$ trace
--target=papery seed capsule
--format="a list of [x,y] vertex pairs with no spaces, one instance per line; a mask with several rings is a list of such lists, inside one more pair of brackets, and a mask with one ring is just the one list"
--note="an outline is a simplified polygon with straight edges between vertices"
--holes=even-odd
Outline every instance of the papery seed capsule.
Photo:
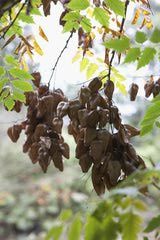
[[138,93],[139,87],[137,84],[133,83],[132,84],[130,87],[129,93],[130,95],[130,99],[131,101],[135,101],[136,97]]

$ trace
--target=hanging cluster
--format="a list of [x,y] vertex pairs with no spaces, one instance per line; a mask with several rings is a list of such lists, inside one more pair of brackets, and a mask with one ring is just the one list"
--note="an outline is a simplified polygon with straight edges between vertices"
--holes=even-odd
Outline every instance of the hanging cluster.
[[102,81],[98,78],[94,78],[87,87],[81,87],[78,98],[67,103],[64,102],[59,104],[57,109],[58,115],[61,119],[64,115],[68,115],[70,119],[70,123],[68,127],[68,131],[74,138],[77,145],[75,154],[79,161],[82,170],[85,174],[92,166],[92,182],[95,190],[98,195],[105,193],[105,188],[109,189],[117,185],[120,180],[124,179],[138,168],[145,168],[145,165],[142,159],[137,155],[135,150],[129,142],[129,139],[134,136],[139,135],[139,130],[128,125],[123,125],[121,119],[118,108],[112,104],[112,97],[114,90],[114,85],[112,81],[108,81],[104,88],[105,97],[101,95],[99,90],[102,88]]
[[35,79],[33,82],[37,89],[36,91],[26,93],[26,100],[27,112],[26,121],[9,128],[8,130],[8,134],[12,141],[16,143],[19,138],[21,131],[24,130],[26,137],[26,141],[23,146],[23,152],[28,154],[30,158],[34,164],[38,162],[45,173],[49,165],[52,160],[55,166],[61,171],[63,171],[63,162],[62,157],[69,158],[69,147],[61,135],[62,126],[63,122],[57,118],[57,105],[62,101],[67,101],[62,91],[59,89],[52,91],[50,91],[46,85],[41,85],[40,82],[41,77],[39,73],[34,73],[33,75]]

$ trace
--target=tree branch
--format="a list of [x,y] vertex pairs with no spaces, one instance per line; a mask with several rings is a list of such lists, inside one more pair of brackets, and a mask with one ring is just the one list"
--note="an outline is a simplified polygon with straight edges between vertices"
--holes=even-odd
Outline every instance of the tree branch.
[[26,0],[22,5],[18,12],[13,20],[7,27],[3,33],[0,37],[0,40],[5,37],[5,36],[9,30],[14,24],[21,12],[27,3],[28,0]]
[[69,37],[66,42],[64,47],[60,53],[57,59],[53,68],[52,67],[52,72],[50,78],[48,82],[48,87],[50,87],[50,84],[55,71],[58,64],[65,50],[66,49],[67,49],[69,42],[72,37],[74,32],[72,31]]

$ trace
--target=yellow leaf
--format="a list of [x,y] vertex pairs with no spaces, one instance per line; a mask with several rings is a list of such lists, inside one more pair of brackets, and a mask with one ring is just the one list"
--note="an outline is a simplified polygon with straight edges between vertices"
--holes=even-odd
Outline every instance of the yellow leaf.
[[28,47],[27,48],[27,53],[31,60],[33,60],[32,53]]
[[44,40],[49,41],[46,35],[40,25],[39,28],[39,34]]
[[117,81],[116,86],[120,91],[123,95],[127,95],[127,93],[126,86],[120,82],[118,82]]
[[72,63],[73,63],[79,60],[82,56],[79,51],[78,51],[74,57],[72,59]]
[[29,70],[28,66],[24,58],[21,58],[20,63],[20,64],[24,70],[28,72]]
[[141,9],[137,9],[134,16],[132,23],[133,25],[136,24],[140,16],[141,11],[139,10]]
[[40,55],[43,55],[43,52],[41,48],[37,42],[35,39],[33,45],[34,45],[34,49],[36,52],[37,53]]
[[90,8],[87,9],[87,14],[91,19],[93,16],[94,9],[90,7]]
[[94,54],[89,50],[86,51],[86,56],[93,57]]

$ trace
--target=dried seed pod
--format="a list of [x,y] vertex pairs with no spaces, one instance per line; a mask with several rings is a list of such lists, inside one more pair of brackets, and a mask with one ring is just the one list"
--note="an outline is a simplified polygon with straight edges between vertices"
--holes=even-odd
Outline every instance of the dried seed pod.
[[130,95],[130,99],[131,101],[135,101],[136,97],[138,93],[139,87],[137,84],[133,83],[132,83],[130,87],[129,93]]
[[13,110],[17,112],[18,113],[21,111],[22,107],[22,102],[19,101],[15,101],[15,104]]
[[68,102],[65,102],[63,101],[59,103],[57,107],[57,116],[61,118],[62,118],[67,115],[69,107],[69,106]]
[[156,97],[160,92],[160,85],[157,83],[155,83],[155,84],[152,91],[154,97]]
[[90,145],[91,142],[97,137],[97,133],[96,129],[92,128],[86,128],[84,131],[84,144],[87,145],[85,146]]
[[63,166],[62,153],[58,151],[56,151],[53,155],[52,157],[55,167],[59,169],[61,171],[63,171]]
[[80,90],[79,96],[79,100],[82,105],[84,106],[89,100],[91,96],[91,89],[90,91],[89,87],[82,87]]
[[102,86],[102,81],[97,77],[95,78],[89,83],[88,87],[91,91],[93,93],[97,92]]
[[108,122],[109,124],[109,110],[107,109],[101,109],[97,112],[99,112],[99,128],[101,128],[105,127]]
[[104,152],[106,152],[109,146],[112,142],[112,137],[110,133],[105,129],[101,130],[100,129],[97,133],[97,139],[102,141],[103,149],[104,147]]
[[147,82],[144,87],[145,93],[145,97],[148,98],[152,93],[154,86],[154,81],[150,82]]
[[35,164],[38,160],[38,152],[40,147],[40,143],[35,142],[35,143],[32,144],[28,152],[28,154],[30,158],[31,159],[33,164]]
[[129,137],[129,138],[140,135],[140,130],[130,125],[126,124],[123,125],[127,132],[127,134]]
[[19,139],[21,131],[22,131],[22,129],[21,125],[15,125],[12,127],[8,128],[7,135],[8,133],[8,135],[12,141],[13,142],[17,142],[18,138]]
[[52,122],[54,131],[60,134],[61,134],[62,131],[63,121],[61,118],[55,117]]
[[73,100],[69,102],[69,106],[68,115],[71,120],[76,119],[78,119],[78,111],[82,108],[81,104],[79,100]]
[[111,100],[113,95],[114,89],[114,83],[111,81],[107,81],[107,83],[106,83],[104,88],[104,92],[108,99]]
[[41,78],[41,76],[39,72],[35,72],[31,74],[33,77],[34,78],[33,83],[37,88],[40,86]]
[[79,159],[79,165],[81,166],[82,172],[87,173],[90,168],[92,164],[92,160],[91,155],[90,157],[88,153],[81,155]]
[[97,195],[101,195],[105,193],[105,186],[104,181],[100,173],[100,171],[101,165],[97,166],[98,165],[93,165],[92,170],[92,183],[95,190],[97,194]]
[[87,122],[88,110],[86,109],[82,109],[78,111],[78,117],[80,124],[83,129],[84,126],[85,128],[87,123],[85,122]]
[[38,124],[36,127],[34,134],[34,138],[35,142],[39,142],[41,137],[43,136],[47,136],[47,126],[44,124]]
[[96,127],[96,126],[98,123],[99,119],[99,115],[98,111],[94,110],[92,111],[91,111],[87,114],[86,121],[87,126],[92,128]]
[[60,143],[60,148],[63,156],[68,159],[70,158],[70,152],[69,145],[66,143],[62,143],[61,145]]
[[116,186],[118,182],[118,178],[120,177],[121,171],[121,165],[119,161],[109,161],[107,168],[107,171],[109,176],[110,182],[112,185],[112,186]]
[[86,154],[89,150],[89,148],[85,146],[84,141],[83,139],[79,139],[77,143],[75,153],[75,157],[79,159],[82,155]]
[[89,153],[90,155],[93,159],[93,163],[96,164],[100,164],[101,161],[103,156],[104,156],[104,149],[103,142],[100,140],[95,140],[91,142],[90,149]]

